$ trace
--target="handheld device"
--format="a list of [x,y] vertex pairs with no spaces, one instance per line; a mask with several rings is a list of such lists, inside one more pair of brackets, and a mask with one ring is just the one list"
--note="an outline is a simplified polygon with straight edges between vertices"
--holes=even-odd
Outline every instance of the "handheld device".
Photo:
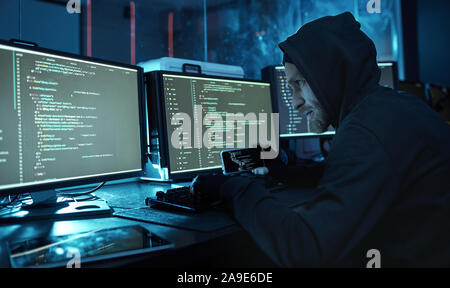
[[222,150],[220,154],[221,158],[223,174],[226,175],[234,175],[251,171],[252,169],[264,166],[264,161],[260,158],[261,151],[261,147],[255,148],[232,149]]

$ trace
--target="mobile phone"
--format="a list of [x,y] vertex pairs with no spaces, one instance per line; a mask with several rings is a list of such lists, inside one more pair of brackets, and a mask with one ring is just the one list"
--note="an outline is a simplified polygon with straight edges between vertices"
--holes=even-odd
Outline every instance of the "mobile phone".
[[222,150],[220,154],[221,157],[223,174],[226,175],[233,175],[251,171],[252,169],[264,166],[264,161],[260,158],[261,152],[261,147],[255,148],[232,149]]

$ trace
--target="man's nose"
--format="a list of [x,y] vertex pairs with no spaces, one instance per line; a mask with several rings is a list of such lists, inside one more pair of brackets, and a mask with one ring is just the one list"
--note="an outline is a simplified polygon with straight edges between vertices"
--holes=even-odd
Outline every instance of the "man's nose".
[[305,101],[302,97],[293,97],[292,104],[294,109],[298,110],[299,109],[304,105]]

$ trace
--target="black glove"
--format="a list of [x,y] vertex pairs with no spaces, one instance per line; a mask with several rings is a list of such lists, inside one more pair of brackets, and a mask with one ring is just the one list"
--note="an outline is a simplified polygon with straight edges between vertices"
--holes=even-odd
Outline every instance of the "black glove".
[[220,193],[220,189],[222,185],[226,181],[231,178],[231,176],[227,176],[220,174],[214,175],[200,175],[195,177],[192,182],[190,186],[191,192],[192,193],[205,201],[212,203],[216,202],[221,200]]

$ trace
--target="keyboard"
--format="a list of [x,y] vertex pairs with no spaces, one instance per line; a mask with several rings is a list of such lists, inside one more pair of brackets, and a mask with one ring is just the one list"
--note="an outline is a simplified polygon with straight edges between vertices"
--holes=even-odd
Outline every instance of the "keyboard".
[[150,197],[146,198],[145,202],[147,206],[164,206],[164,208],[178,208],[183,210],[187,210],[196,212],[205,210],[212,206],[206,199],[202,199],[201,195],[191,193],[189,185],[185,187],[183,187],[168,189],[166,192],[162,191],[158,191],[155,198]]

